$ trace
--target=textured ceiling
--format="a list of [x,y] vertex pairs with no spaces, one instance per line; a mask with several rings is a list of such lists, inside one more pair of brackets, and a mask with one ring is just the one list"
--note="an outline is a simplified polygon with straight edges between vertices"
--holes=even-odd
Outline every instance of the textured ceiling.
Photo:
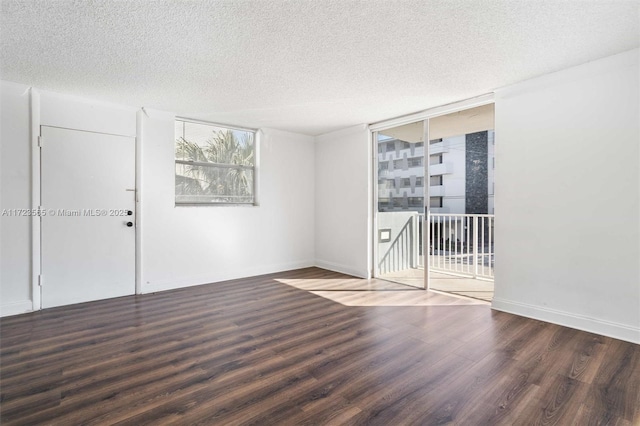
[[515,82],[635,48],[639,45],[640,2],[636,1],[614,1],[380,0],[263,0],[197,1],[95,0],[2,0],[1,23],[1,78],[45,89],[129,105],[173,111],[179,115],[250,127],[269,127],[315,135],[357,124],[373,122],[476,96]]

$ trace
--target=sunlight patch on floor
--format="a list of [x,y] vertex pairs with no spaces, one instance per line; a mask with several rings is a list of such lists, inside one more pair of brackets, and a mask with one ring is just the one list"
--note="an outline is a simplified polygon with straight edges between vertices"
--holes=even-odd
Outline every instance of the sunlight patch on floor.
[[342,279],[329,279],[317,278],[315,279],[275,279],[279,282],[311,293],[347,306],[441,306],[464,305],[489,305],[489,303],[481,300],[419,289],[385,280],[352,278]]

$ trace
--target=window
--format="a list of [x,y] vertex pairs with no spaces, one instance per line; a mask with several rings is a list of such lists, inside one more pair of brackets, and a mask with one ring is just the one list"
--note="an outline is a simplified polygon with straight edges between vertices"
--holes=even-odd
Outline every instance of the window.
[[442,154],[436,154],[430,156],[430,165],[442,164],[443,160],[443,158]]
[[423,177],[416,177],[416,182],[415,186],[418,187],[422,187],[423,185]]
[[411,178],[402,178],[401,181],[401,187],[409,187],[411,186],[410,179]]
[[252,130],[229,128],[218,125],[184,120],[175,120],[175,204],[204,205],[227,204],[255,204],[255,174],[256,132]]
[[423,164],[422,159],[424,158],[420,157],[415,157],[413,158],[409,158],[408,161],[408,167],[421,167]]
[[389,152],[394,151],[395,149],[395,142],[388,142],[386,146],[386,151]]
[[419,208],[423,207],[424,205],[424,201],[423,197],[409,197],[408,200],[408,206],[414,208],[418,207]]
[[381,171],[388,170],[389,166],[389,162],[388,161],[378,162],[379,166],[379,170]]
[[393,165],[395,170],[396,169],[403,169],[404,167],[404,159],[397,159],[399,160],[394,160]]
[[430,207],[433,208],[442,208],[443,206],[443,197],[430,197]]
[[430,179],[430,186],[438,186],[443,185],[443,177],[442,175],[439,175],[435,176],[431,176]]

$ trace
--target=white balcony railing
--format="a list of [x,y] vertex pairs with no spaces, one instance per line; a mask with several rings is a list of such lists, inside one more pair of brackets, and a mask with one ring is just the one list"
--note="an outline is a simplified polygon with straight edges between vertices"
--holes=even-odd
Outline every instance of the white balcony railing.
[[[412,268],[423,268],[425,253],[429,258],[429,270],[470,277],[491,280],[494,276],[494,215],[448,214],[432,212],[426,222],[423,214],[415,214],[402,222],[393,232],[393,239],[380,255],[378,269],[380,274],[393,273]],[[426,251],[423,246],[423,232],[425,228],[429,234],[429,247]]]
[[449,147],[448,143],[442,142],[438,142],[440,143],[435,143],[430,145],[429,150],[429,155],[431,155],[450,152],[449,151]]
[[430,176],[434,176],[448,174],[452,173],[452,167],[450,163],[447,162],[443,163],[431,164],[429,167],[429,172]]
[[[418,254],[419,250],[418,243],[419,239],[417,237],[419,233],[418,228],[417,213],[407,218],[401,226],[397,226],[395,230],[389,229],[393,234],[393,240],[388,246],[386,252],[382,253],[378,263],[378,270],[380,274],[385,274],[392,273],[409,269],[414,269],[418,267]],[[392,215],[395,213],[384,213],[388,215]]]
[[[483,214],[479,215],[463,214],[445,214],[431,213],[428,223],[429,241],[429,264],[430,270],[492,280],[494,276],[494,215]],[[423,262],[419,265],[424,266]]]

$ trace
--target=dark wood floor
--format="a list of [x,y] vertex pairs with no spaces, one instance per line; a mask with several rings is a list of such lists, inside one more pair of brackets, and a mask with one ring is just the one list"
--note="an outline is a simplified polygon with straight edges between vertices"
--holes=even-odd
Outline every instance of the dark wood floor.
[[277,281],[290,279],[333,280],[338,284],[348,277],[314,268],[154,294],[87,303],[1,319],[1,424],[131,424],[211,424],[302,425],[306,424],[421,425],[526,425],[640,425],[640,346],[617,340],[491,310],[487,305],[436,304],[429,306],[346,306]]

